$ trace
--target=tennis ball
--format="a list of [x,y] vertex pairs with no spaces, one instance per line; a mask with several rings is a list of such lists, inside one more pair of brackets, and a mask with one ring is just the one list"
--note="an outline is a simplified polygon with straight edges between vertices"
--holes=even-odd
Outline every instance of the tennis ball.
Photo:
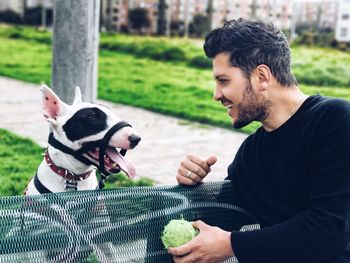
[[180,220],[173,219],[165,226],[162,235],[161,239],[166,249],[169,247],[177,247],[186,243],[193,239],[197,234],[198,236],[199,231],[193,227],[191,223],[183,219],[178,219]]

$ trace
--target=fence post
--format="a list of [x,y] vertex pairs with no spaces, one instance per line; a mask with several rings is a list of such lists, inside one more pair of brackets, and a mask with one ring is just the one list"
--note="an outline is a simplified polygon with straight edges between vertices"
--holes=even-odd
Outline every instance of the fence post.
[[62,100],[69,104],[73,103],[75,86],[80,86],[82,93],[83,101],[96,101],[97,87],[98,50],[99,34],[99,16],[100,0],[55,0],[54,5],[53,45],[52,46],[53,53],[52,68],[52,87]]

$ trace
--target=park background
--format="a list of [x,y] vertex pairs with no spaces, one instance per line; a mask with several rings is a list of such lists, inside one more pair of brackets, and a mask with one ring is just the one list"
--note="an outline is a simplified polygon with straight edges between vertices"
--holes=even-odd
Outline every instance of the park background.
[[[161,1],[131,1],[117,0],[115,1],[101,1],[98,70],[98,98],[149,110],[166,115],[175,116],[194,123],[214,126],[232,130],[230,121],[224,108],[212,99],[214,84],[211,69],[211,61],[205,57],[202,47],[204,36],[212,29],[229,19],[242,17],[246,18],[270,20],[279,25],[289,39],[292,52],[292,69],[303,91],[309,95],[317,93],[328,96],[339,97],[350,101],[350,46],[349,42],[350,26],[350,1],[335,0],[331,1],[270,1],[266,0],[242,1],[196,0]],[[52,45],[53,1],[10,1],[0,0],[0,75],[7,77],[37,84],[44,83],[50,85],[52,77]],[[4,129],[0,129],[0,195],[20,195],[42,159],[42,148],[30,139],[23,138]],[[121,175],[111,177],[108,187],[142,185],[150,185],[154,183],[150,178],[142,178],[133,182],[127,180]],[[247,134],[254,132],[259,125],[255,122],[240,131]],[[179,7],[175,17],[175,6]]]

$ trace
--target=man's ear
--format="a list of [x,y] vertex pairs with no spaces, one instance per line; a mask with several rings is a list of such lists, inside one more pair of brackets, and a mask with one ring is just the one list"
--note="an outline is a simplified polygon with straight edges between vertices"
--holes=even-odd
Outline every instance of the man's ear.
[[44,117],[46,118],[48,122],[50,122],[53,126],[57,125],[57,117],[64,114],[65,110],[67,109],[68,105],[61,101],[58,97],[54,92],[54,91],[47,86],[42,84],[41,88],[42,94],[42,108]]
[[258,86],[262,91],[267,89],[271,81],[272,77],[271,71],[267,65],[262,64],[258,66],[257,65],[256,71],[258,82]]

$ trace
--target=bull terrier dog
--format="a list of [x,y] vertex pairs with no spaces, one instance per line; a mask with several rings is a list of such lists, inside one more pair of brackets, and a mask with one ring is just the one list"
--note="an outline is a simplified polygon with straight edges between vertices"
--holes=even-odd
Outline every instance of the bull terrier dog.
[[[123,170],[128,177],[132,179],[135,175],[135,168],[124,156],[127,150],[135,148],[141,139],[131,125],[117,117],[109,108],[99,104],[82,102],[80,89],[76,87],[74,101],[72,105],[65,104],[47,85],[41,85],[43,115],[49,123],[52,131],[49,136],[48,144],[43,160],[39,166],[35,175],[29,183],[25,191],[29,204],[25,209],[21,209],[18,220],[14,222],[14,226],[6,236],[10,237],[25,233],[33,233],[44,230],[33,228],[29,219],[34,215],[38,218],[47,218],[48,222],[55,222],[52,227],[59,225],[68,231],[67,236],[76,236],[77,241],[67,245],[65,249],[57,252],[41,251],[43,260],[49,262],[76,262],[94,252],[100,262],[118,262],[118,255],[112,242],[96,243],[92,241],[93,237],[91,233],[82,234],[84,229],[75,223],[71,226],[78,214],[70,215],[64,209],[79,209],[80,204],[73,198],[65,204],[53,203],[45,209],[36,208],[35,203],[40,202],[30,199],[34,195],[69,191],[102,189],[104,185],[104,181],[108,175]],[[93,210],[84,212],[85,218],[83,222],[89,222],[97,229],[105,229],[108,221],[108,213],[107,208],[104,204],[104,198],[99,196],[94,202]],[[80,250],[79,242],[91,247]],[[25,262],[31,262],[25,253],[17,256],[26,258]],[[98,183],[96,175],[97,168],[102,178]]]
[[[135,168],[124,156],[126,151],[135,147],[141,139],[135,130],[127,123],[123,121],[112,112],[109,108],[99,104],[82,102],[80,88],[76,87],[75,92],[75,96],[73,104],[69,105],[60,100],[58,96],[46,85],[41,85],[42,97],[42,106],[44,116],[49,123],[52,131],[49,136],[48,147],[44,154],[44,158],[39,167],[35,175],[29,183],[25,191],[25,195],[31,195],[54,192],[61,192],[73,190],[93,190],[103,187],[106,175],[123,170],[128,177],[132,179],[135,175]],[[98,169],[103,178],[99,184],[96,177],[95,170]]]

